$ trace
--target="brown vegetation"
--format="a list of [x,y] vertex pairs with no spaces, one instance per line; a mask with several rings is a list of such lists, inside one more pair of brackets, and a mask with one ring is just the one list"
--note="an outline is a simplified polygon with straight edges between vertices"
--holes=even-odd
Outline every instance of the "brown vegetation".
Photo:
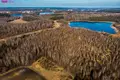
[[119,65],[120,67],[119,61],[120,63],[120,50],[119,52],[120,44],[120,39],[114,38],[107,36],[105,36],[102,34],[83,29],[62,28],[55,28],[57,29],[50,30],[46,30],[42,31],[39,33],[28,35],[17,38],[12,38],[2,42],[0,42],[0,72],[4,72],[12,68],[20,66],[26,66],[30,65],[38,59],[44,56],[53,61],[57,64],[61,66],[68,71],[75,75],[75,80],[82,80],[80,79],[88,80],[92,79],[97,80],[119,80],[120,76],[119,77],[120,72]]
[[[41,16],[42,18],[33,17],[29,16],[24,17],[23,19],[27,21],[32,21],[32,22],[31,23],[21,24],[0,24],[0,38],[4,38],[0,40],[0,72],[3,73],[11,69],[21,66],[30,66],[32,63],[32,68],[39,69],[46,78],[49,79],[57,74],[59,75],[56,75],[60,78],[61,73],[57,72],[53,72],[58,69],[58,66],[62,66],[65,70],[71,73],[75,76],[75,80],[119,80],[120,78],[120,47],[120,39],[115,37],[116,38],[114,38],[107,34],[94,32],[84,29],[75,29],[67,27],[62,27],[64,26],[68,26],[68,21],[77,20],[81,20],[102,21],[111,21],[116,22],[115,27],[119,30],[120,30],[118,25],[120,22],[119,16],[104,15],[92,14],[82,14],[84,15],[69,13],[71,14],[63,15],[56,15],[52,16],[52,19],[55,20],[57,19],[59,23],[55,21],[48,20],[42,19],[46,16]],[[41,70],[43,66],[46,70],[50,70],[51,71]],[[42,58],[46,56],[47,60]],[[37,19],[40,21],[33,21],[34,20],[35,20]],[[54,26],[54,29],[46,29],[49,28],[53,28]],[[16,36],[16,35],[22,35],[17,37]],[[57,69],[56,68],[56,64],[57,66],[58,64]],[[41,29],[45,29],[46,30],[41,30]],[[29,34],[24,34],[24,33],[28,33]],[[51,16],[48,17],[51,18]],[[38,60],[38,62],[35,61]],[[67,77],[69,77],[68,74]],[[11,38],[6,38],[9,37]],[[54,62],[56,63],[51,63]]]
[[33,21],[43,19],[41,17],[32,15],[24,15],[23,18],[23,20],[28,21]]
[[85,20],[90,21],[111,21],[115,22],[120,23],[120,14],[114,13],[109,14],[111,13],[72,13],[70,14],[64,15],[64,19],[70,21],[87,21]]
[[41,20],[37,21],[34,21],[30,23],[22,24],[10,24],[12,23],[6,24],[0,24],[0,38],[5,38],[6,37],[13,36],[25,33],[34,31],[42,29],[51,28],[53,27],[54,22],[53,21],[45,20]]

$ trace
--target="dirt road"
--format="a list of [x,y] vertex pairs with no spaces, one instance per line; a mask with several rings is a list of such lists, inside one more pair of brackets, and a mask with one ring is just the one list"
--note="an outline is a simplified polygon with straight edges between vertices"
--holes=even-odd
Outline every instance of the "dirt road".
[[18,68],[14,70],[8,72],[0,76],[0,80],[47,80],[45,78],[38,73],[26,67],[20,67],[22,68]]

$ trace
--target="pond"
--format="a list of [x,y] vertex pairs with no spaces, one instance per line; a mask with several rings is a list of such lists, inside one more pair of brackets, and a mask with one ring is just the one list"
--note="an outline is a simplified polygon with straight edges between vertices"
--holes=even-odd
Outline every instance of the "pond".
[[22,17],[23,15],[19,13],[14,13],[16,14],[11,14],[12,17]]
[[112,24],[114,23],[110,22],[91,22],[83,21],[85,22],[81,21],[72,21],[74,22],[70,22],[69,25],[70,27],[75,28],[75,27],[80,28],[84,28],[95,31],[100,32],[104,32],[112,34],[115,34],[117,32],[112,28]]
[[42,12],[38,15],[45,15],[54,14],[54,12]]

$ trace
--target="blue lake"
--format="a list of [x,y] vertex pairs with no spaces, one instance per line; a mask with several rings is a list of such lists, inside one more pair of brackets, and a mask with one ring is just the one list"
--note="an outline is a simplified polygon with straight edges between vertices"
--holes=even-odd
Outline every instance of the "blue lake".
[[54,12],[42,12],[38,15],[43,15],[54,14]]
[[12,17],[22,17],[24,15],[17,13],[15,14],[11,14]]
[[112,27],[112,22],[85,22],[79,21],[81,22],[71,22],[70,21],[69,26],[73,28],[75,27],[80,28],[84,28],[88,29],[99,32],[106,32],[111,34],[115,34],[116,32]]

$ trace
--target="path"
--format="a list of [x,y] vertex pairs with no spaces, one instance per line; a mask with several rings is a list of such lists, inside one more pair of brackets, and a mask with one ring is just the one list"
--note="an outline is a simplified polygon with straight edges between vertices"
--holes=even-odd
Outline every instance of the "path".
[[45,78],[36,72],[31,69],[30,69],[26,67],[20,67],[22,68],[18,68],[14,70],[12,70],[0,76],[0,80],[47,80]]
[[8,39],[20,37],[29,35],[42,32],[42,31],[55,29],[60,27],[60,23],[59,23],[56,21],[54,21],[54,25],[53,26],[55,27],[52,28],[39,30],[37,31],[30,32],[17,35],[8,37],[3,39],[0,39],[0,42],[8,40]]
[[54,28],[59,28],[61,25],[61,23],[58,23],[55,19],[54,24]]

